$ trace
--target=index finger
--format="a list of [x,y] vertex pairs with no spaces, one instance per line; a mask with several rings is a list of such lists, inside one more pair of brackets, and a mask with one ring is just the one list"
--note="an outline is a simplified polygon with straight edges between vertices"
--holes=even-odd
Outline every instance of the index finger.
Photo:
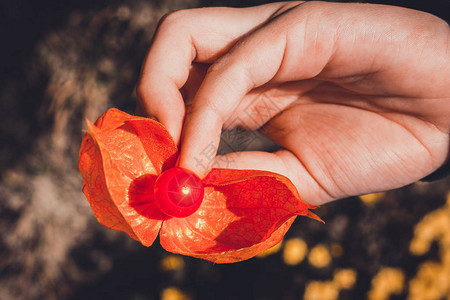
[[241,9],[220,7],[216,8],[204,8],[188,10],[182,10],[171,13],[162,18],[158,27],[142,68],[140,79],[137,86],[138,101],[142,110],[145,114],[155,116],[167,129],[177,144],[179,143],[185,112],[185,106],[180,90],[187,81],[192,62],[208,63],[212,62],[230,49],[240,37],[256,28],[283,8],[286,3],[274,3],[260,6]]

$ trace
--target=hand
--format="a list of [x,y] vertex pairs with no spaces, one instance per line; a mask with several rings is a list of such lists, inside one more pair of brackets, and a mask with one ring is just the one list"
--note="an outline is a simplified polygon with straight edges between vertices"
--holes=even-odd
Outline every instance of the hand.
[[[312,204],[320,204],[344,197],[400,187],[418,180],[435,170],[446,161],[449,153],[450,107],[450,30],[448,24],[436,17],[422,12],[397,7],[366,4],[343,4],[320,2],[285,2],[246,8],[207,8],[178,11],[168,15],[161,21],[144,64],[138,88],[139,104],[145,114],[154,116],[165,125],[177,143],[181,143],[179,165],[204,176],[208,172],[195,161],[206,148],[212,145],[217,150],[222,129],[240,126],[250,129],[258,129],[284,148],[276,153],[248,152],[227,154],[233,169],[264,169],[285,175],[294,183],[303,199]],[[271,104],[272,114],[263,114],[258,107]]]

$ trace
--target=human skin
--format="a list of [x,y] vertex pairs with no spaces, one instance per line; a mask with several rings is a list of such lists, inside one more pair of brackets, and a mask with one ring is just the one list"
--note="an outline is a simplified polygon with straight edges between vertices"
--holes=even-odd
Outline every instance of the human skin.
[[[238,126],[259,130],[283,148],[275,153],[253,151],[227,154],[230,168],[268,170],[284,175],[292,181],[306,202],[318,205],[349,196],[397,188],[419,180],[444,164],[449,155],[450,109],[450,28],[446,22],[430,14],[400,7],[357,3],[347,4],[320,2],[283,2],[247,8],[205,8],[177,11],[166,16],[161,20],[144,63],[137,89],[140,110],[144,115],[153,116],[165,125],[180,148],[178,165],[193,171],[202,177],[224,157],[217,157],[205,168],[197,163],[203,151],[212,145],[217,150],[222,129]],[[272,103],[273,114],[264,114],[257,106]]]

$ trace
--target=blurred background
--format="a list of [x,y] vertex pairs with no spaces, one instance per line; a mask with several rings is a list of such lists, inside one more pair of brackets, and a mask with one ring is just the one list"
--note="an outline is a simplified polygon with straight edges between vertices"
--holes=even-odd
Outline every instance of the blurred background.
[[[158,299],[168,300],[187,299],[376,299],[450,299],[450,178],[430,183],[416,183],[398,190],[346,199],[322,207],[315,212],[326,221],[325,225],[306,218],[297,219],[281,244],[257,257],[241,263],[221,265],[165,252],[157,242],[150,248],[144,247],[124,234],[104,228],[96,220],[81,190],[83,181],[77,170],[78,153],[86,118],[92,121],[112,106],[133,114],[136,101],[134,90],[140,67],[158,20],[164,13],[176,9],[216,5],[245,6],[265,3],[270,1],[134,0],[89,0],[43,1],[20,0],[0,2],[1,63],[0,84],[0,299],[114,299],[135,300]],[[389,3],[427,11],[449,20],[450,0],[417,2],[393,1]]]

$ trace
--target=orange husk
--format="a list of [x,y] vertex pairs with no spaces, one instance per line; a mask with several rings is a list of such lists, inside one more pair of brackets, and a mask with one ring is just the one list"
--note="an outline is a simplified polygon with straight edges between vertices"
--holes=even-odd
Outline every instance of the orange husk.
[[298,214],[322,221],[308,209],[316,208],[302,200],[294,185],[286,177],[272,172],[251,170],[214,169],[202,180],[205,187],[204,199],[199,209],[193,214],[184,218],[171,218],[160,212],[156,206],[153,194],[153,184],[159,174],[169,168],[174,167],[178,153],[176,146],[169,134],[161,124],[150,119],[132,116],[115,109],[110,109],[98,119],[94,125],[90,124],[82,142],[79,159],[79,169],[83,177],[83,190],[99,222],[112,229],[123,231],[146,246],[151,246],[160,231],[160,243],[167,251],[196,257],[219,263],[230,263],[248,259],[280,242]]

